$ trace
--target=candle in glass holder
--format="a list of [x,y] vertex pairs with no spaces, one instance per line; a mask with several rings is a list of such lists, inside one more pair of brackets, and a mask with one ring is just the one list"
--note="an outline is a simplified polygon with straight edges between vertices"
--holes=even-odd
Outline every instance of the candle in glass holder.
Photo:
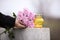
[[42,17],[43,16],[37,15],[36,14],[34,22],[35,26],[35,28],[42,28],[44,21]]

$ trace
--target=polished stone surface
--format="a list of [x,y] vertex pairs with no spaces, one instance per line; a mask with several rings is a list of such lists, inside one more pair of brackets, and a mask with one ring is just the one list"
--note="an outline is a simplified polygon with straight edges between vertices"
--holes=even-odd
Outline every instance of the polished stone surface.
[[[50,29],[48,28],[27,28],[22,30],[20,29],[15,29],[14,31],[15,35],[15,39],[13,40],[50,40]],[[1,35],[1,40],[8,40],[7,35],[6,33],[6,35],[4,34]],[[2,31],[1,29],[0,33]]]

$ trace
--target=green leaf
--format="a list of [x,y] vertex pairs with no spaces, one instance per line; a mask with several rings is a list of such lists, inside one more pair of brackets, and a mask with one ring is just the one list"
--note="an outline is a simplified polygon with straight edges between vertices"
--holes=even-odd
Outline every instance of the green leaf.
[[16,19],[16,16],[14,12],[13,11],[13,15]]

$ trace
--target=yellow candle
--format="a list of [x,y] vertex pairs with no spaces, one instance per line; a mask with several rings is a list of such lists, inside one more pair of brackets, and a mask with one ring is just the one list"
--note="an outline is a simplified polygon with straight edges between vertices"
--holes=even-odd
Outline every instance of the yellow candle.
[[35,28],[42,28],[44,22],[43,18],[39,15],[36,15],[34,22],[35,26]]

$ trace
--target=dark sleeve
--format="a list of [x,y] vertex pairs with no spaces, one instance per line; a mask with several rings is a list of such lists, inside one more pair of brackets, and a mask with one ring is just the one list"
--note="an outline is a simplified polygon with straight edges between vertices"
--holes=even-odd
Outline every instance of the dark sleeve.
[[0,27],[7,28],[11,28],[15,26],[15,18],[13,18],[9,16],[3,15],[0,11]]

